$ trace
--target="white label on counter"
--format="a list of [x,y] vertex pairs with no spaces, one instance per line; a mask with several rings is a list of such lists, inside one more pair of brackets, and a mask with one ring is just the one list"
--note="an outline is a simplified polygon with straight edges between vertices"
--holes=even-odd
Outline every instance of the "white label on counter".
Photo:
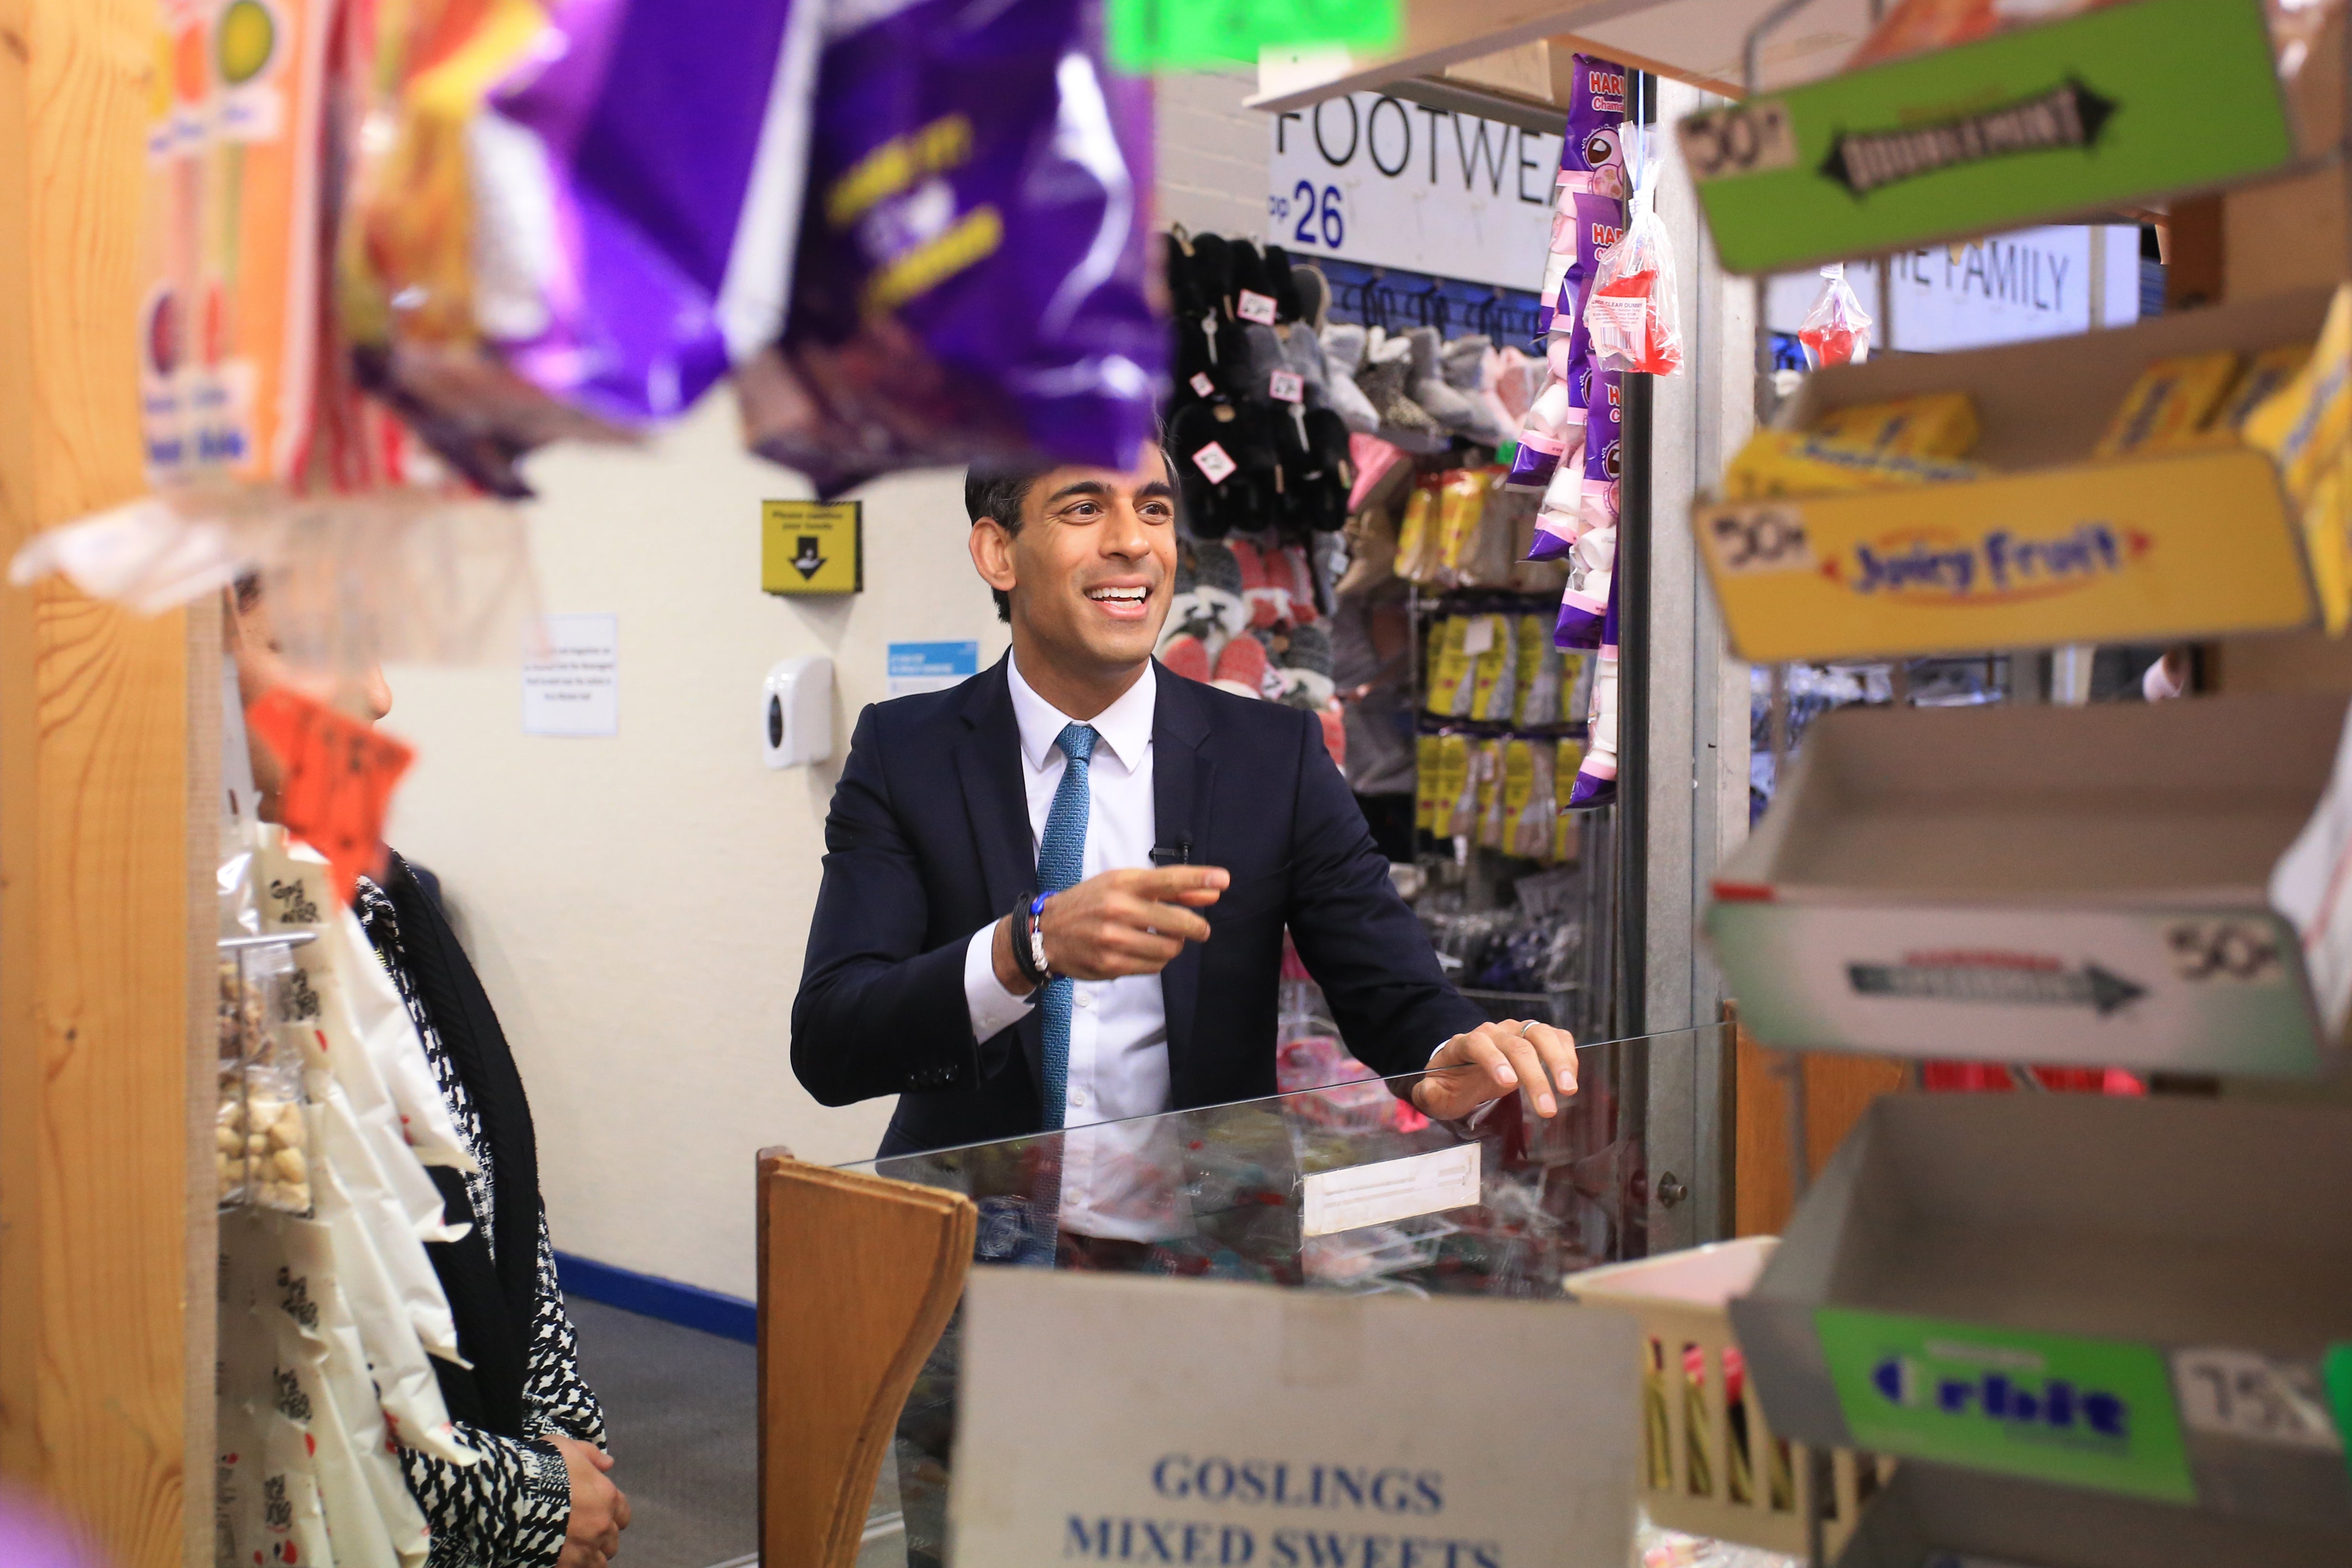
[[2343,1445],[2327,1411],[2327,1404],[2315,1366],[2231,1348],[2190,1348],[2173,1352],[2172,1367],[2183,1421],[2189,1430],[2220,1434],[2265,1445],[2339,1452]]
[[1478,1204],[1480,1200],[1480,1145],[1474,1142],[1430,1153],[1307,1175],[1304,1185],[1303,1236],[1309,1238]]

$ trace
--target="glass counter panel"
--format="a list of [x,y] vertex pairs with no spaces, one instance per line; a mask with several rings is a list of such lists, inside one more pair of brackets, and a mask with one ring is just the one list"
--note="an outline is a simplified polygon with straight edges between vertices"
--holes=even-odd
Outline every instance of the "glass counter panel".
[[[1640,1136],[1642,1093],[1656,1054],[1720,1048],[1723,1026],[1580,1047],[1580,1090],[1546,1121],[1512,1096],[1466,1121],[1431,1121],[1406,1098],[1419,1073],[1388,1080],[1366,1076],[1272,1097],[852,1164],[845,1168],[965,1194],[978,1208],[976,1265],[1050,1268],[1262,1282],[1292,1289],[1561,1300],[1560,1280],[1580,1268],[1645,1255],[1649,1180]],[[951,1322],[921,1373],[901,1415],[893,1458],[909,1568],[943,1563],[945,1510],[953,1434],[960,1322]],[[885,1528],[860,1568],[884,1568],[901,1560]],[[893,1499],[878,1495],[875,1515],[887,1520]]]

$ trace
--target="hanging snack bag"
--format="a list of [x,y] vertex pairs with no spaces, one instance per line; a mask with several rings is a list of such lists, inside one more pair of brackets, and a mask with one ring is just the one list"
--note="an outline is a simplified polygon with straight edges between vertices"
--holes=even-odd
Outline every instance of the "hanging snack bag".
[[1516,668],[1514,707],[1507,718],[1514,725],[1528,727],[1549,722],[1548,713],[1557,708],[1559,654],[1552,646],[1540,616],[1529,615],[1512,618]]
[[1452,837],[1455,833],[1454,821],[1460,811],[1462,799],[1471,785],[1471,743],[1467,736],[1448,731],[1438,736],[1438,765],[1429,831],[1437,837]]
[[1415,737],[1415,827],[1421,831],[1433,831],[1436,816],[1437,788],[1441,766],[1439,735],[1423,731]]
[[1448,716],[1454,693],[1460,688],[1468,661],[1465,647],[1467,632],[1466,617],[1448,615],[1433,622],[1429,631],[1423,709],[1433,715]]
[[363,1300],[390,1300],[404,1315],[415,1341],[429,1353],[453,1362],[460,1359],[451,1310],[420,1238],[416,1237],[338,1085],[324,1085],[319,1100],[320,1152],[323,1174],[317,1186],[322,1218],[333,1227],[338,1243],[339,1273],[352,1279],[355,1310]]
[[[422,1568],[429,1551],[430,1527],[405,1481],[397,1449],[402,1444],[399,1424],[380,1407],[368,1354],[361,1343],[337,1270],[328,1226],[288,1219],[276,1226],[282,1260],[269,1283],[282,1334],[291,1330],[312,1360],[318,1384],[332,1412],[319,1457],[331,1527],[339,1531],[338,1489],[354,1479],[366,1490],[365,1503],[352,1500],[348,1508],[375,1510],[383,1536],[404,1568]],[[348,1479],[334,1474],[346,1468]]]
[[1507,617],[1492,613],[1470,616],[1465,647],[1472,665],[1470,702],[1467,710],[1459,716],[1485,721],[1498,716],[1492,710],[1499,704],[1507,716],[1510,707],[1510,679],[1516,668],[1517,655]]
[[1626,119],[1627,73],[1623,66],[1579,53],[1572,58],[1571,89],[1556,190],[1553,242],[1538,303],[1538,335],[1552,331],[1556,313],[1575,311],[1580,297],[1564,289],[1579,254],[1576,227],[1579,195],[1595,195],[1622,201],[1627,188],[1621,128]]
[[1843,263],[1832,263],[1821,268],[1824,285],[1801,322],[1798,336],[1811,368],[1866,362],[1870,352],[1873,323],[1844,276]]
[[1436,582],[1441,557],[1440,510],[1444,480],[1440,474],[1427,474],[1416,480],[1406,503],[1401,527],[1395,569],[1398,575],[1410,582],[1428,584]]
[[1555,625],[1553,641],[1559,649],[1588,649],[1599,647],[1613,579],[1613,566],[1620,529],[1614,521],[1606,526],[1590,529],[1580,536],[1571,554],[1571,580],[1564,591]]
[[557,436],[611,437],[680,413],[722,375],[772,342],[781,328],[803,175],[809,91],[824,12],[810,3],[708,7],[684,26],[671,8],[637,0],[550,8],[430,0],[357,11],[373,84],[339,265],[343,310],[372,382],[438,452],[494,494],[528,494],[511,466],[519,453]]
[[1683,363],[1673,249],[1665,227],[1654,211],[1651,187],[1636,193],[1622,239],[1598,257],[1582,313],[1597,368],[1606,372],[1666,375],[1677,372]]
[[[1572,796],[1558,796],[1554,822],[1554,843],[1552,857],[1554,863],[1564,863],[1575,858],[1577,847],[1577,820],[1570,812]],[[1571,792],[1581,776],[1580,768],[1587,751],[1582,740],[1563,738],[1557,744],[1554,766],[1555,790],[1559,790],[1559,781],[1570,781],[1569,787]]]
[[1558,813],[1555,788],[1555,747],[1549,742],[1524,738],[1511,739],[1506,759],[1507,784],[1518,795],[1508,825],[1507,852],[1526,858],[1550,859],[1555,837],[1554,820]]
[[1490,470],[1484,468],[1454,469],[1444,474],[1440,495],[1438,535],[1439,539],[1437,581],[1445,586],[1457,586],[1463,582],[1463,569],[1478,525],[1484,514],[1490,486]]
[[1014,0],[980,12],[949,0],[834,12],[818,72],[809,150],[809,179],[785,337],[740,379],[747,438],[758,451],[809,475],[824,496],[893,468],[1021,452],[1125,470],[1154,435],[1170,334],[1148,294],[1151,181],[1148,81],[1109,74],[1103,62],[1099,8],[1077,0]]

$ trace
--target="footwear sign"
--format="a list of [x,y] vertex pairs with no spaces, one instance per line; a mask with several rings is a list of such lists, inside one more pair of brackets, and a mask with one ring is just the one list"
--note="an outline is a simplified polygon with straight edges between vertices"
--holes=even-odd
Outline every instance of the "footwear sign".
[[1802,266],[2021,226],[2059,214],[2143,202],[2172,191],[2214,186],[2285,164],[2295,153],[2262,5],[2254,0],[2140,0],[1846,73],[1683,120],[1676,128],[1725,269],[1741,274],[1796,271]]
[[856,593],[863,590],[862,501],[823,502],[794,500],[769,500],[761,502],[762,590],[776,595],[819,595]]

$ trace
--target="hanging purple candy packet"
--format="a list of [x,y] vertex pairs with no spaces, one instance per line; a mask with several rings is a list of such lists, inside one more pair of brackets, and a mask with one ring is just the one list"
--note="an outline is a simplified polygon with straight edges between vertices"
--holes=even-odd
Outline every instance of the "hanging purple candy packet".
[[1170,333],[1147,295],[1151,178],[1149,83],[1111,75],[1104,63],[1099,7],[1084,0],[1010,0],[984,8],[961,0],[917,0],[914,5],[855,6],[835,15],[818,70],[806,195],[788,321],[781,342],[739,374],[747,439],[760,452],[804,473],[828,496],[889,470],[1018,455],[1126,469],[1153,436]]
[[488,88],[464,132],[474,232],[471,314],[490,357],[391,338],[355,350],[360,377],[454,466],[494,494],[528,496],[513,461],[533,446],[565,436],[614,437],[678,414],[782,328],[784,283],[799,208],[809,81],[824,11],[814,0],[707,0],[683,27],[672,8],[645,0],[569,0],[546,6],[516,65]]
[[1570,308],[1561,299],[1559,285],[1560,268],[1572,265],[1575,248],[1559,230],[1571,220],[1574,195],[1592,193],[1622,200],[1627,188],[1620,128],[1625,118],[1627,71],[1622,65],[1577,53],[1573,58],[1573,82],[1557,179],[1555,243],[1538,304],[1538,337],[1550,331],[1556,313]]
[[1621,470],[1622,375],[1617,372],[1597,372],[1588,369],[1589,405],[1585,428],[1584,481],[1580,507],[1585,529],[1614,526],[1618,519]]

